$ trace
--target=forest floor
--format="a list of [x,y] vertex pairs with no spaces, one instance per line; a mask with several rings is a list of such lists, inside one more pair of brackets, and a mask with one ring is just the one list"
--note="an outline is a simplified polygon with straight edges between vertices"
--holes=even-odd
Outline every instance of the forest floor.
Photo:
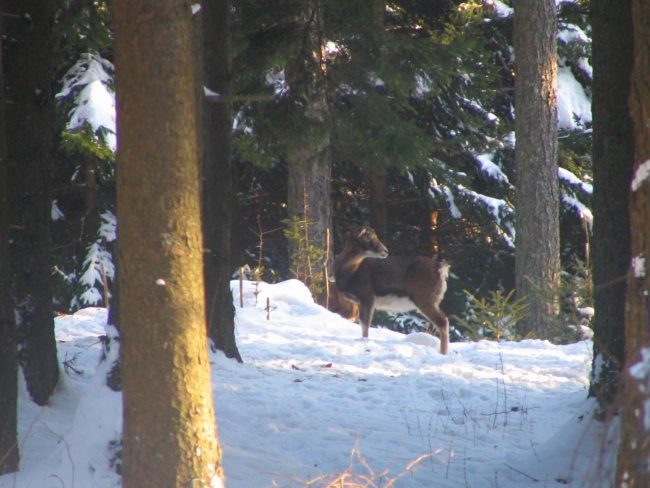
[[[213,387],[227,488],[302,487],[471,487],[478,488],[561,487],[610,487],[616,450],[616,424],[601,424],[591,419],[595,403],[587,398],[592,346],[589,340],[559,347],[544,341],[451,343],[449,356],[439,355],[437,338],[419,333],[407,336],[384,329],[370,329],[370,340],[361,340],[359,327],[314,304],[306,288],[296,280],[273,284],[244,282],[244,308],[239,307],[238,285],[233,287],[237,309],[236,334],[244,364],[239,364],[218,353],[211,354]],[[0,477],[0,488],[112,488],[122,485],[117,470],[121,424],[121,395],[104,386],[106,363],[101,361],[106,309],[91,308],[57,318],[56,331],[63,378],[48,407],[38,407],[29,400],[21,378],[19,405],[21,472]],[[265,310],[267,296],[271,306],[268,321]],[[333,484],[344,477],[349,484]]]

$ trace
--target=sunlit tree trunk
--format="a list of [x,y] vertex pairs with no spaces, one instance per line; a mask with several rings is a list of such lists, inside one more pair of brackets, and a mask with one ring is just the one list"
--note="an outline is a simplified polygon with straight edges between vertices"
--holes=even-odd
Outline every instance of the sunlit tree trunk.
[[628,198],[634,151],[634,140],[628,104],[633,57],[632,17],[631,12],[632,0],[593,0],[591,5],[593,30],[592,63],[594,69],[592,110],[593,118],[593,166],[594,178],[593,209],[594,217],[592,245],[594,296],[594,365],[590,394],[597,398],[603,411],[607,410],[617,392],[619,376],[625,360],[624,349],[624,329],[626,280],[630,257],[630,238]]
[[514,44],[516,61],[515,106],[516,113],[515,122],[516,145],[515,154],[517,178],[516,211],[516,282],[518,296],[527,298],[528,304],[526,316],[520,325],[524,334],[533,332],[541,336],[556,322],[559,309],[557,292],[560,268],[559,247],[559,187],[557,171],[557,119],[556,96],[557,72],[557,35],[556,8],[554,0],[519,0],[515,3]]
[[126,488],[207,486],[222,486],[221,454],[217,439],[211,387],[206,328],[203,270],[203,245],[200,210],[198,84],[193,45],[191,2],[187,0],[116,0],[114,4],[114,15],[118,113],[117,190],[118,226],[118,271],[120,294],[121,361],[123,386],[123,484]]
[[51,90],[52,76],[52,30],[54,23],[55,5],[53,0],[4,0],[2,7],[5,39],[11,39],[11,43],[6,43],[3,57],[6,97],[6,127],[8,162],[11,259],[15,317],[20,341],[20,361],[31,397],[38,404],[45,404],[58,383],[59,373],[54,328],[53,299],[51,285],[52,268],[50,260],[51,246],[50,226],[51,218],[51,175],[53,159],[53,99]]
[[634,163],[630,191],[631,264],[627,285],[627,294],[625,328],[625,350],[627,362],[624,378],[624,393],[620,396],[622,404],[622,436],[618,457],[617,485],[626,488],[644,488],[650,486],[650,125],[650,3],[645,0],[633,0],[632,7],[634,46],[634,61],[629,101],[630,114],[632,119],[634,139]]

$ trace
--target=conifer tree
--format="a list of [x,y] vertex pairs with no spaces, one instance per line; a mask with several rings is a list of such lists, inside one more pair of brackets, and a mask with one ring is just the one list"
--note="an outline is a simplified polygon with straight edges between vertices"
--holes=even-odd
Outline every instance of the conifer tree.
[[6,94],[7,154],[9,162],[9,208],[11,223],[11,275],[14,297],[14,312],[20,340],[20,361],[30,394],[37,404],[45,404],[56,386],[59,378],[59,372],[54,331],[54,317],[52,300],[50,255],[51,251],[50,223],[51,219],[51,175],[53,159],[53,98],[51,93],[52,73],[52,34],[55,10],[54,1],[18,0],[3,2],[3,11],[6,15],[3,19],[5,35],[13,41],[6,46],[3,58]]
[[124,487],[222,486],[221,454],[216,434],[206,330],[203,270],[203,244],[200,211],[200,173],[198,140],[200,135],[198,63],[193,49],[195,43],[190,0],[120,0],[115,3],[116,63],[119,124],[118,171],[118,272],[120,292],[119,322],[121,335],[121,367],[123,386],[123,479]]
[[[456,11],[444,1],[425,6],[399,2],[322,0],[317,2],[282,2],[277,9],[260,8],[256,2],[235,1],[237,23],[235,73],[240,77],[237,84],[243,95],[266,93],[273,99],[262,103],[258,97],[239,105],[240,139],[252,139],[245,148],[247,157],[253,153],[264,162],[286,161],[289,166],[289,211],[294,213],[317,212],[306,221],[322,220],[320,230],[311,234],[321,235],[329,221],[329,161],[382,172],[385,167],[426,165],[432,168],[445,167],[445,163],[432,155],[442,155],[450,146],[423,121],[435,103],[462,115],[467,127],[477,127],[483,115],[467,106],[447,104],[445,89],[462,78],[466,79],[479,69],[460,62],[481,41],[478,36],[467,35],[475,21],[472,12],[458,21],[465,29],[444,27]],[[309,201],[303,188],[311,188],[318,197]],[[465,83],[465,90],[480,90],[478,83]],[[457,137],[458,132],[450,129],[447,138]],[[490,70],[481,62],[484,79]],[[436,173],[445,179],[450,172],[443,170]],[[322,238],[317,238],[317,248],[322,246]]]
[[558,303],[558,289],[560,267],[559,216],[559,190],[557,162],[557,26],[555,1],[551,0],[518,0],[515,7],[514,41],[516,61],[515,104],[516,115],[515,119],[517,183],[516,222],[516,275],[518,296],[526,299],[528,303],[527,315],[520,324],[523,334],[534,332],[543,337],[555,323],[559,312]]
[[224,352],[227,357],[242,361],[235,341],[233,297],[230,289],[231,267],[231,229],[233,225],[234,188],[231,149],[232,130],[231,83],[230,0],[206,0],[202,5],[199,22],[201,27],[203,59],[204,85],[217,97],[204,97],[203,154],[203,212],[205,251],[204,267],[208,331],[215,346]]
[[629,199],[630,209],[631,264],[627,282],[627,292],[625,326],[625,341],[626,369],[624,379],[624,393],[621,397],[622,437],[618,453],[617,486],[629,488],[642,488],[650,485],[650,400],[650,293],[650,201],[650,136],[648,132],[648,116],[650,103],[650,4],[643,0],[633,0],[631,12],[634,44],[629,106],[634,138],[634,160]]
[[626,279],[630,258],[630,234],[628,204],[629,185],[633,161],[634,143],[628,103],[633,56],[631,0],[614,3],[606,0],[593,0],[592,5],[594,83],[592,104],[594,140],[593,148],[594,192],[593,204],[594,220],[592,251],[594,294],[594,369],[590,393],[598,399],[603,410],[607,411],[611,402],[615,400],[621,371],[625,360],[624,346],[625,340],[624,326]]
[[[17,338],[13,314],[12,296],[10,283],[9,242],[8,188],[7,173],[5,105],[4,89],[0,93],[0,338],[0,400],[0,475],[16,471],[19,466],[19,458],[17,424],[18,376]],[[0,87],[4,87],[4,81],[2,63],[2,41],[0,41]],[[0,21],[0,35],[2,32],[2,25]]]

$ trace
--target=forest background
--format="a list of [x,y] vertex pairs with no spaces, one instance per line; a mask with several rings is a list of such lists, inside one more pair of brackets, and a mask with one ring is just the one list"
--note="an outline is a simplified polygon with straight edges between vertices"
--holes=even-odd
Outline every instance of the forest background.
[[[226,252],[205,248],[222,265],[270,282],[294,275],[306,282],[323,303],[323,270],[349,228],[369,221],[393,253],[441,254],[451,262],[454,270],[444,308],[454,318],[456,339],[481,337],[518,338],[510,325],[496,331],[476,324],[481,312],[509,301],[514,284],[514,103],[513,10],[506,2],[339,2],[331,0],[310,11],[291,1],[262,7],[256,2],[226,2],[231,35],[214,45],[225,49],[227,73],[216,72],[205,99],[232,112],[234,125],[225,132],[233,151],[219,175],[203,174],[204,200],[217,195],[231,225],[209,227],[228,237]],[[14,299],[21,363],[34,401],[44,404],[57,379],[55,356],[38,347],[52,339],[50,307],[41,306],[43,296],[61,313],[109,301],[115,288],[115,125],[111,4],[101,1],[48,2],[43,10],[21,16],[22,2],[4,1],[3,74],[5,86],[2,151],[19,164],[3,165],[2,256],[10,243],[11,261],[0,260],[3,292],[11,281],[13,298],[3,294],[3,327],[10,325],[8,299]],[[561,188],[562,317],[546,337],[558,342],[574,340],[591,317],[591,183],[603,150],[592,136],[590,105],[592,76],[591,32],[612,13],[597,1],[558,1],[558,176]],[[606,167],[619,192],[623,180],[625,203],[632,169],[631,116],[638,115],[634,103],[619,130],[630,157]],[[619,323],[598,342],[606,367],[595,367],[596,382],[611,370],[617,375],[623,361]],[[593,42],[630,42],[630,36],[612,34],[614,27],[631,33],[631,18],[620,19]],[[601,222],[620,223],[626,232],[609,236],[627,244],[627,209],[613,208]],[[618,271],[600,289],[625,281],[630,255],[615,254]],[[618,80],[629,82],[632,54],[644,52],[626,45]],[[599,108],[608,96],[626,108],[628,88],[609,92],[600,85]],[[631,284],[644,286],[645,261],[641,252],[635,259]],[[605,267],[608,239],[593,239],[600,265]],[[643,174],[636,175],[631,188],[643,206]],[[404,332],[419,326],[417,317],[396,321]],[[643,336],[626,335],[630,352],[637,352]],[[319,192],[323,205],[307,204],[307,194]],[[640,136],[635,161],[641,166],[644,144]],[[208,296],[227,296],[210,287]],[[307,48],[315,43],[323,47],[317,53]],[[54,17],[53,29],[41,27]],[[38,34],[23,42],[24,32]],[[640,82],[639,99],[646,94]],[[611,181],[600,176],[600,186]]]
[[[336,15],[326,23],[338,36],[364,34],[356,48],[364,56],[340,52],[333,41],[324,54],[330,70],[332,116],[329,136],[332,165],[332,250],[339,250],[347,231],[360,224],[372,224],[393,254],[442,254],[454,267],[444,308],[451,314],[465,317],[472,302],[464,290],[481,299],[493,292],[507,293],[514,288],[514,159],[512,10],[502,2],[445,2],[396,3],[384,31],[367,32],[366,12],[345,11],[352,4],[331,5]],[[311,284],[317,294],[323,285],[318,264],[323,258],[305,234],[306,220],[289,220],[287,183],[289,162],[296,145],[303,144],[309,117],[282,97],[286,82],[281,67],[299,49],[298,34],[290,29],[291,8],[255,9],[255,2],[233,4],[233,163],[235,187],[233,192],[232,273],[244,265],[254,277],[272,282],[296,276]],[[112,248],[115,237],[115,131],[113,66],[108,5],[101,2],[78,3],[75,10],[62,11],[59,25],[56,86],[58,139],[52,198],[56,309],[64,313],[104,302],[104,276],[111,290],[114,271]],[[588,278],[591,186],[590,35],[587,2],[559,2],[558,72],[559,154],[561,198],[562,259],[567,283],[574,283],[564,305],[574,324],[582,319],[579,310],[589,306]],[[371,90],[367,97],[354,97],[357,89]],[[400,322],[407,329],[415,324]]]

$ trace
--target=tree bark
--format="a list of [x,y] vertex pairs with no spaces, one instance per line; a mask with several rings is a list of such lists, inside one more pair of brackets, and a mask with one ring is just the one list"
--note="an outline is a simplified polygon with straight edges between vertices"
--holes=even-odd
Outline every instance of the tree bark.
[[223,101],[204,103],[203,172],[203,210],[205,257],[205,277],[207,316],[209,335],[217,349],[223,351],[226,356],[243,362],[235,341],[234,309],[230,281],[232,273],[231,258],[231,229],[233,216],[234,196],[233,174],[231,158],[231,140],[232,126],[231,103],[227,101],[231,92],[231,73],[229,15],[231,2],[227,0],[208,0],[202,3],[202,37],[205,86],[222,97]]
[[370,187],[370,223],[377,233],[381,240],[387,239],[388,225],[388,212],[387,189],[387,169],[371,169],[367,171],[367,176]]
[[[305,223],[305,237],[307,245],[323,250],[327,249],[327,229],[331,227],[331,161],[330,138],[330,115],[325,88],[325,65],[323,61],[324,43],[322,36],[321,2],[317,0],[306,1],[303,22],[305,26],[305,38],[303,44],[307,47],[299,52],[302,56],[289,62],[285,70],[286,80],[290,87],[290,97],[295,105],[303,108],[304,128],[297,144],[293,142],[287,156],[288,168],[288,215]],[[310,272],[312,276],[322,274],[322,262],[314,263]],[[295,253],[296,249],[290,249],[291,254]],[[328,256],[327,263],[332,260]]]
[[51,243],[50,231],[51,211],[51,170],[53,158],[53,98],[51,92],[52,29],[54,17],[54,4],[52,0],[12,0],[3,2],[4,34],[12,41],[5,44],[4,71],[7,94],[6,114],[7,130],[8,172],[10,196],[11,256],[15,315],[20,339],[20,360],[31,397],[37,404],[44,405],[58,383],[59,373],[54,332],[50,261]]
[[[19,456],[17,430],[17,375],[18,371],[17,338],[13,313],[13,305],[11,297],[9,251],[8,193],[7,170],[5,102],[4,90],[0,90],[0,338],[0,405],[0,475],[17,471],[19,467]],[[4,87],[4,80],[2,62],[2,41],[0,36],[0,87]],[[0,34],[4,32],[0,19]]]
[[118,272],[120,291],[121,356],[124,410],[123,425],[123,483],[125,487],[222,486],[221,454],[217,439],[211,387],[206,328],[203,271],[198,140],[200,136],[197,67],[193,54],[193,29],[190,0],[119,0],[114,3],[114,15],[118,108],[117,198],[118,212]]
[[592,110],[593,120],[593,169],[594,177],[593,210],[594,217],[592,245],[594,296],[594,359],[590,394],[598,399],[601,408],[604,412],[614,399],[625,359],[624,340],[626,277],[630,260],[630,232],[628,197],[634,157],[634,139],[628,104],[633,57],[633,31],[631,9],[632,1],[592,0],[592,24],[593,28],[592,63],[594,69]]
[[625,328],[625,350],[628,367],[625,372],[621,414],[622,426],[622,437],[618,453],[617,482],[619,487],[638,488],[650,486],[650,266],[650,127],[647,123],[650,119],[650,3],[644,0],[633,0],[632,9],[634,48],[634,63],[632,72],[629,107],[633,125],[634,145],[634,161],[629,200],[632,263],[627,283],[627,294]]
[[546,331],[554,325],[559,311],[559,302],[557,294],[560,267],[559,248],[559,187],[557,169],[557,119],[556,96],[557,62],[556,58],[557,44],[556,38],[557,30],[555,4],[554,0],[518,0],[515,5],[514,40],[516,63],[515,101],[516,112],[515,125],[516,143],[515,154],[517,178],[516,213],[516,276],[518,297],[526,297],[528,304],[526,316],[520,324],[521,331],[525,334],[533,332],[543,337]]
[[[307,149],[296,155],[289,161],[288,170],[288,213],[306,223],[306,237],[309,245],[322,249],[326,249],[326,230],[331,227],[331,162],[329,158],[329,152],[325,147],[321,147],[322,154],[309,154]],[[312,270],[317,273],[321,271],[322,266]],[[329,141],[322,140],[321,145],[326,146]]]

